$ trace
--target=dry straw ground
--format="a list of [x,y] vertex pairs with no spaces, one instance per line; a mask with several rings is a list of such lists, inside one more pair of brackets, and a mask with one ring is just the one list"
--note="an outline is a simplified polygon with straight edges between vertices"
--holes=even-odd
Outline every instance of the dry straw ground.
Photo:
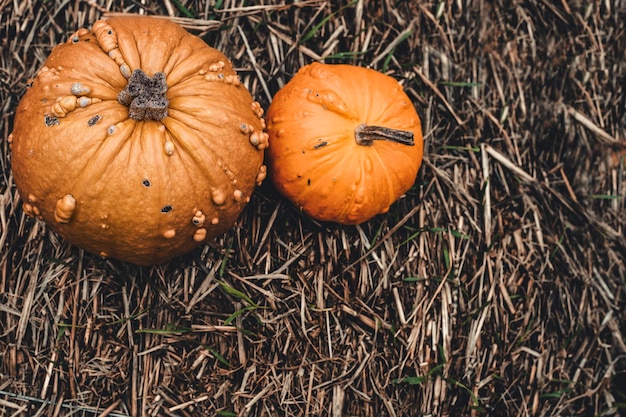
[[[206,416],[410,416],[414,415],[581,416],[626,414],[626,243],[626,171],[626,3],[622,0],[405,1],[383,0],[277,2],[163,0],[159,1],[0,1],[0,144],[2,148],[0,188],[0,414],[4,416]],[[246,84],[263,106],[300,66],[312,61],[345,62],[376,68],[400,80],[422,117],[426,148],[424,163],[413,189],[386,214],[356,228],[316,223],[297,212],[266,183],[259,189],[237,226],[223,237],[177,261],[155,268],[140,268],[87,254],[61,241],[42,224],[25,217],[12,180],[8,137],[15,107],[27,84],[52,47],[81,26],[88,26],[107,12],[170,15],[231,57]]]

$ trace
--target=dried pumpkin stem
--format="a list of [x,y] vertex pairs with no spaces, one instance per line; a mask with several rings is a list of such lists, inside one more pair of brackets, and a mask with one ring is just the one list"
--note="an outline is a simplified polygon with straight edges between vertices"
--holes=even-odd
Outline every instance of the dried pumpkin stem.
[[125,89],[118,94],[118,102],[129,107],[129,117],[137,121],[154,120],[159,121],[167,116],[169,101],[165,94],[167,90],[166,78],[164,72],[156,72],[152,78],[137,68],[132,74]]
[[355,130],[355,139],[357,144],[367,146],[373,145],[375,140],[385,140],[395,142],[409,146],[414,146],[414,136],[413,132],[379,126],[369,126],[361,123]]

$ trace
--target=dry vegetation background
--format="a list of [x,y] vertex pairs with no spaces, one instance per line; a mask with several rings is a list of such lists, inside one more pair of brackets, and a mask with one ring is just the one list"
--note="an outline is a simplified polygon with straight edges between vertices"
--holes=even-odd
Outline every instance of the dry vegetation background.
[[[626,243],[626,170],[626,3],[622,0],[403,1],[381,0],[280,2],[276,1],[0,1],[0,145],[2,149],[0,187],[0,416],[19,416],[205,416],[404,416],[421,415],[558,416],[626,415]],[[141,268],[84,253],[60,240],[42,224],[25,217],[11,177],[8,138],[14,111],[29,79],[43,63],[52,46],[109,12],[176,16],[188,29],[231,57],[252,94],[267,108],[271,97],[303,65],[316,60],[351,63],[378,69],[400,80],[420,113],[426,142],[424,163],[414,187],[388,213],[356,228],[319,224],[303,216],[277,195],[268,182],[259,188],[237,226],[223,237],[177,261],[155,268]]]

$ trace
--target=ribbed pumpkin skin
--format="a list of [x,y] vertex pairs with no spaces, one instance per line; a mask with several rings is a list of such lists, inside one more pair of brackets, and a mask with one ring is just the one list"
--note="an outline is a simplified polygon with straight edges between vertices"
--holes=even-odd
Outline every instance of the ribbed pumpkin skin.
[[[258,183],[265,177],[264,149],[267,145],[262,110],[239,80],[226,57],[177,25],[164,19],[144,17],[115,17],[94,23],[92,31],[80,29],[65,43],[55,47],[25,94],[17,108],[11,140],[13,174],[26,213],[43,220],[64,238],[90,252],[143,265],[162,263],[186,252],[232,227]],[[136,120],[129,117],[129,107],[118,101],[118,94],[126,88],[130,74],[139,68],[150,78],[160,71],[165,74],[169,104],[166,116],[160,120]]]
[[[331,221],[343,224],[359,224],[388,211],[390,206],[413,185],[422,160],[423,144],[420,119],[410,100],[396,80],[375,70],[341,64],[335,65],[314,63],[302,68],[274,97],[266,116],[270,145],[267,152],[268,175],[279,192],[312,217],[322,221]],[[414,146],[383,140],[375,140],[371,146],[359,145],[355,140],[355,129],[361,125],[380,126],[413,133]]]

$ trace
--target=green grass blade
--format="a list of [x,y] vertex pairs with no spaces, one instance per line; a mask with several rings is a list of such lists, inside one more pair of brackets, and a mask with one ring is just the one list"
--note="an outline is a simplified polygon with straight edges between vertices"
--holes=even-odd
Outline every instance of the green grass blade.
[[175,5],[178,9],[182,13],[188,18],[196,18],[195,13],[194,13],[186,7],[178,0],[172,0]]
[[233,313],[224,321],[224,325],[229,325],[239,316],[246,312],[256,310],[258,306],[249,306],[242,309],[238,310]]
[[458,87],[464,87],[462,88],[470,87],[481,86],[481,83],[471,82],[464,82],[444,81],[440,81],[439,84],[443,86]]
[[417,376],[413,377],[409,377],[399,378],[391,381],[397,384],[401,383],[405,383],[411,385],[419,385],[423,383],[428,377],[429,376]]
[[323,19],[311,29],[303,36],[299,42],[299,44],[303,44],[312,38],[318,30],[322,27],[336,15],[340,13],[345,9],[350,7],[357,3],[358,0],[352,0],[351,2],[343,6]]
[[224,358],[218,351],[210,347],[206,347],[207,350],[220,362],[229,368],[233,368],[229,361]]
[[228,294],[238,299],[243,300],[253,307],[256,308],[258,307],[249,296],[241,291],[231,287],[224,282],[222,281],[218,281],[219,284],[224,291]]
[[159,329],[137,329],[134,333],[141,334],[180,334],[192,332],[192,329],[187,327],[170,324],[166,324],[163,328]]

